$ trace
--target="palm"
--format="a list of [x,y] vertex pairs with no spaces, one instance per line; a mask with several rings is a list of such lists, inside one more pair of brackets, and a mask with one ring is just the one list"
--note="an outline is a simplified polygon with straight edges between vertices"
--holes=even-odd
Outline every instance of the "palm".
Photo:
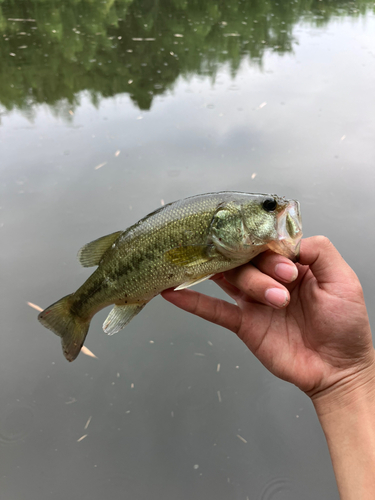
[[[348,337],[355,327],[355,320],[348,322],[348,317],[358,318],[357,310],[363,307],[355,301],[345,300],[322,289],[318,285],[310,270],[301,271],[296,282],[289,286],[291,301],[287,308],[277,310],[265,305],[252,302],[243,294],[236,299],[242,313],[241,328],[237,331],[238,335],[267,368],[277,376],[293,383],[307,393],[319,389],[323,379],[332,378],[332,383],[337,370],[347,363],[351,363],[352,356],[362,349],[358,340]],[[342,293],[348,285],[344,284],[341,288]],[[347,316],[341,316],[344,308]],[[327,329],[331,333],[327,337]]]
[[[259,278],[265,283],[273,279],[251,266],[244,266],[226,274],[226,279],[219,277],[215,282],[236,301],[236,305],[192,291],[185,290],[177,293],[168,292],[163,295],[169,300],[186,310],[234,331],[266,367],[277,376],[294,384],[311,395],[333,384],[343,376],[343,372],[351,373],[364,360],[372,348],[371,333],[361,287],[355,274],[338,253],[334,255],[341,267],[336,272],[330,261],[320,268],[314,260],[312,266],[298,264],[299,272],[298,279],[286,287],[290,293],[290,303],[286,308],[277,309],[264,304],[257,297],[257,293],[250,294],[243,285]],[[260,256],[260,261],[266,263],[269,256]],[[305,243],[304,248],[307,257],[309,248]]]

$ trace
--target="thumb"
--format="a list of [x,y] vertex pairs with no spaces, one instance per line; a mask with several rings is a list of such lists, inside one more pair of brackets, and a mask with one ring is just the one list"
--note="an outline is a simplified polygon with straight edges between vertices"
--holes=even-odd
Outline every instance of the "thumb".
[[299,263],[303,265],[308,265],[314,276],[323,289],[325,285],[337,283],[349,283],[358,280],[355,273],[343,258],[335,247],[327,237],[323,236],[314,236],[301,241],[300,259]]

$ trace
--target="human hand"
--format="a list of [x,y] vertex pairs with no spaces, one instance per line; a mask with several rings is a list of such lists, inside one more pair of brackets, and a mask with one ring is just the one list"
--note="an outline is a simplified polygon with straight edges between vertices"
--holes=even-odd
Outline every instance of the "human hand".
[[163,292],[163,297],[180,308],[233,331],[271,372],[282,379],[293,383],[313,399],[322,393],[341,387],[349,386],[357,380],[365,379],[367,373],[374,374],[375,359],[369,322],[361,286],[356,275],[327,238],[316,236],[301,241],[300,263],[295,265],[283,256],[268,252],[262,253],[250,263],[212,278],[237,304],[237,305],[190,290],[174,291],[170,289]]

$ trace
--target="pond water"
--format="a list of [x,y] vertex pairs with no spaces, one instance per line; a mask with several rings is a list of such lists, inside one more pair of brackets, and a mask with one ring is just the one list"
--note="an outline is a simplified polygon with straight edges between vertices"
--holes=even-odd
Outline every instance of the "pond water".
[[[375,136],[375,18],[373,1],[201,1],[197,2],[129,0],[79,1],[2,1],[0,8],[0,107],[2,279],[3,284],[0,408],[1,497],[37,499],[119,498],[144,499],[306,500],[339,498],[325,439],[309,399],[293,386],[272,376],[232,333],[188,315],[158,297],[121,333],[109,338],[100,329],[108,310],[96,314],[85,344],[98,358],[81,355],[71,365],[63,358],[59,339],[37,322],[37,313],[27,302],[43,308],[79,287],[91,271],[80,267],[75,255],[82,245],[98,237],[125,228],[164,203],[195,194],[220,190],[275,193],[300,200],[305,236],[324,234],[332,240],[362,280],[372,326],[375,322],[374,246]],[[196,288],[206,293],[222,296],[213,283],[207,281]]]

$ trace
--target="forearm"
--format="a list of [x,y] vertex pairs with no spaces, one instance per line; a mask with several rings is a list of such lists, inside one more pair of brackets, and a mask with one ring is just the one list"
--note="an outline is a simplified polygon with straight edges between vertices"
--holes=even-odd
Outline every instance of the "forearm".
[[363,381],[353,387],[344,387],[341,391],[324,394],[313,400],[318,416],[326,437],[335,473],[341,500],[374,500],[375,496],[375,366]]

